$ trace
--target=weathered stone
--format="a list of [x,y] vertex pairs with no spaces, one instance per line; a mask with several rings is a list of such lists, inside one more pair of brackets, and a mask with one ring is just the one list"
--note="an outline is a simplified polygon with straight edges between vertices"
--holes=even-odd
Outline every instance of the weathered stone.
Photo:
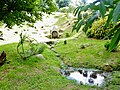
[[79,73],[82,74],[82,70],[78,70]]
[[84,77],[87,77],[88,76],[87,71],[84,71],[83,74]]
[[107,64],[104,65],[103,70],[109,72],[113,71],[113,70],[112,66],[107,63]]
[[60,54],[56,54],[57,57],[60,57]]
[[97,77],[96,73],[93,73],[89,76],[92,78],[96,79]]
[[45,58],[42,54],[39,54],[35,55],[36,57],[41,59],[44,60],[45,60]]
[[57,30],[56,32],[55,30],[51,32],[51,37],[55,39],[55,38],[59,38],[59,34]]
[[89,79],[88,81],[89,83],[93,83],[95,82],[91,79]]

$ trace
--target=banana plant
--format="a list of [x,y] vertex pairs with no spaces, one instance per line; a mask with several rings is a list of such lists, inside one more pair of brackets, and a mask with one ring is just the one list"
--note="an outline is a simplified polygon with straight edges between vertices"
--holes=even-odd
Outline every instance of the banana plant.
[[[73,31],[76,30],[78,32],[80,29],[81,27],[82,29],[86,34],[87,31],[95,20],[100,16],[104,19],[107,16],[108,17],[105,25],[104,24],[104,29],[106,29],[112,22],[113,26],[113,29],[106,35],[108,36],[114,33],[113,38],[111,40],[110,47],[109,45],[108,51],[110,52],[115,48],[116,48],[119,43],[120,39],[120,21],[119,23],[120,19],[120,0],[97,0],[85,6],[80,6],[75,9],[73,13],[74,13],[75,16],[77,16],[77,21],[76,21],[74,26],[73,27]],[[82,12],[87,12],[85,11],[90,10],[89,15],[88,17],[80,19],[80,14],[81,16]],[[82,27],[83,25],[83,29]],[[100,13],[97,13],[98,12]]]

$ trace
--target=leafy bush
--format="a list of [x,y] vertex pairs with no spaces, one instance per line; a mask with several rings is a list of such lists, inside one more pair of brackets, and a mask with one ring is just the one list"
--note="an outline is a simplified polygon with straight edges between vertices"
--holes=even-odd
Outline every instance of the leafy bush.
[[[110,52],[119,44],[120,38],[120,22],[117,26],[116,23],[120,21],[120,1],[118,0],[97,0],[85,6],[81,6],[77,7],[74,11],[75,16],[79,17],[76,19],[79,21],[75,22],[74,28],[73,26],[73,30],[76,30],[78,32],[83,25],[83,31],[86,33],[89,28],[98,16],[101,15],[101,16],[104,20],[105,16],[108,16],[107,20],[104,26],[104,28],[108,28],[111,23],[113,24],[113,29],[109,32],[108,36],[111,36],[109,35],[113,34],[113,37],[112,37],[110,46],[108,50]],[[83,11],[86,12],[87,10],[91,10],[91,12],[90,17],[86,18],[80,19],[79,16]],[[98,11],[101,13],[94,13]],[[87,21],[85,24],[84,22],[87,20]]]
[[[86,33],[87,36],[91,38],[101,39],[105,38],[106,34],[108,34],[110,31],[112,27],[112,25],[111,25],[106,29],[105,30],[104,26],[106,22],[106,19],[100,19],[98,20],[93,23],[91,28],[89,28],[89,29]],[[109,38],[113,37],[111,36],[113,35],[109,36]]]
[[20,36],[20,40],[17,46],[17,51],[20,56],[23,60],[25,60],[30,57],[36,54],[40,54],[44,51],[45,47],[46,46],[40,46],[35,39],[31,39],[25,35],[24,36],[21,32]]

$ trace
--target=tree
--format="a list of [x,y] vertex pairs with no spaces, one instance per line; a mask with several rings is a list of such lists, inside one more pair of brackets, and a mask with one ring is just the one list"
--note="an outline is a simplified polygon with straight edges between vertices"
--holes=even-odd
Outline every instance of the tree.
[[[106,25],[105,23],[104,29],[105,29],[111,24],[113,24],[113,29],[106,35],[109,36],[114,33],[113,38],[112,37],[111,42],[108,48],[108,51],[111,51],[117,47],[120,40],[120,21],[119,23],[120,19],[120,1],[118,0],[96,0],[98,1],[94,1],[94,2],[89,4],[89,5],[84,6],[80,6],[76,8],[74,12],[75,16],[77,16],[77,21],[74,26],[73,29],[74,30],[80,31],[78,30],[80,29],[82,25],[84,25],[83,30],[86,33],[88,29],[89,27],[90,29],[90,27],[96,18],[98,18],[98,13],[95,12],[98,11],[99,11],[101,16],[102,16],[103,20],[106,16],[108,17],[107,20]],[[81,13],[81,12],[89,10],[90,8],[92,12],[87,18],[80,19],[79,17]]]
[[82,0],[82,2],[85,6],[86,4],[86,0]]
[[56,4],[57,3],[59,8],[65,7],[69,5],[70,0],[56,0]]
[[7,24],[8,27],[10,27],[14,25],[15,24],[19,25],[20,24],[23,22],[27,21],[30,22],[34,22],[38,19],[41,19],[42,15],[42,12],[45,12],[50,14],[51,12],[56,10],[56,6],[54,1],[53,3],[53,0],[0,0],[0,21],[2,21]]

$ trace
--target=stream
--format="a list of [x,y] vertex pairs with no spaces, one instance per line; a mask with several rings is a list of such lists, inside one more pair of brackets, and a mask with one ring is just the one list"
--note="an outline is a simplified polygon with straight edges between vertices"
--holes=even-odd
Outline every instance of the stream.
[[65,66],[65,64],[60,57],[60,55],[54,50],[54,46],[56,45],[53,44],[49,46],[53,46],[50,48],[56,55],[56,58],[57,56],[61,64],[61,68],[60,71],[61,75],[67,78],[67,79],[75,81],[77,84],[85,85],[94,86],[101,87],[106,86],[106,84],[112,80],[112,72],[105,72],[101,70],[95,69],[81,68],[68,67],[66,64]]

